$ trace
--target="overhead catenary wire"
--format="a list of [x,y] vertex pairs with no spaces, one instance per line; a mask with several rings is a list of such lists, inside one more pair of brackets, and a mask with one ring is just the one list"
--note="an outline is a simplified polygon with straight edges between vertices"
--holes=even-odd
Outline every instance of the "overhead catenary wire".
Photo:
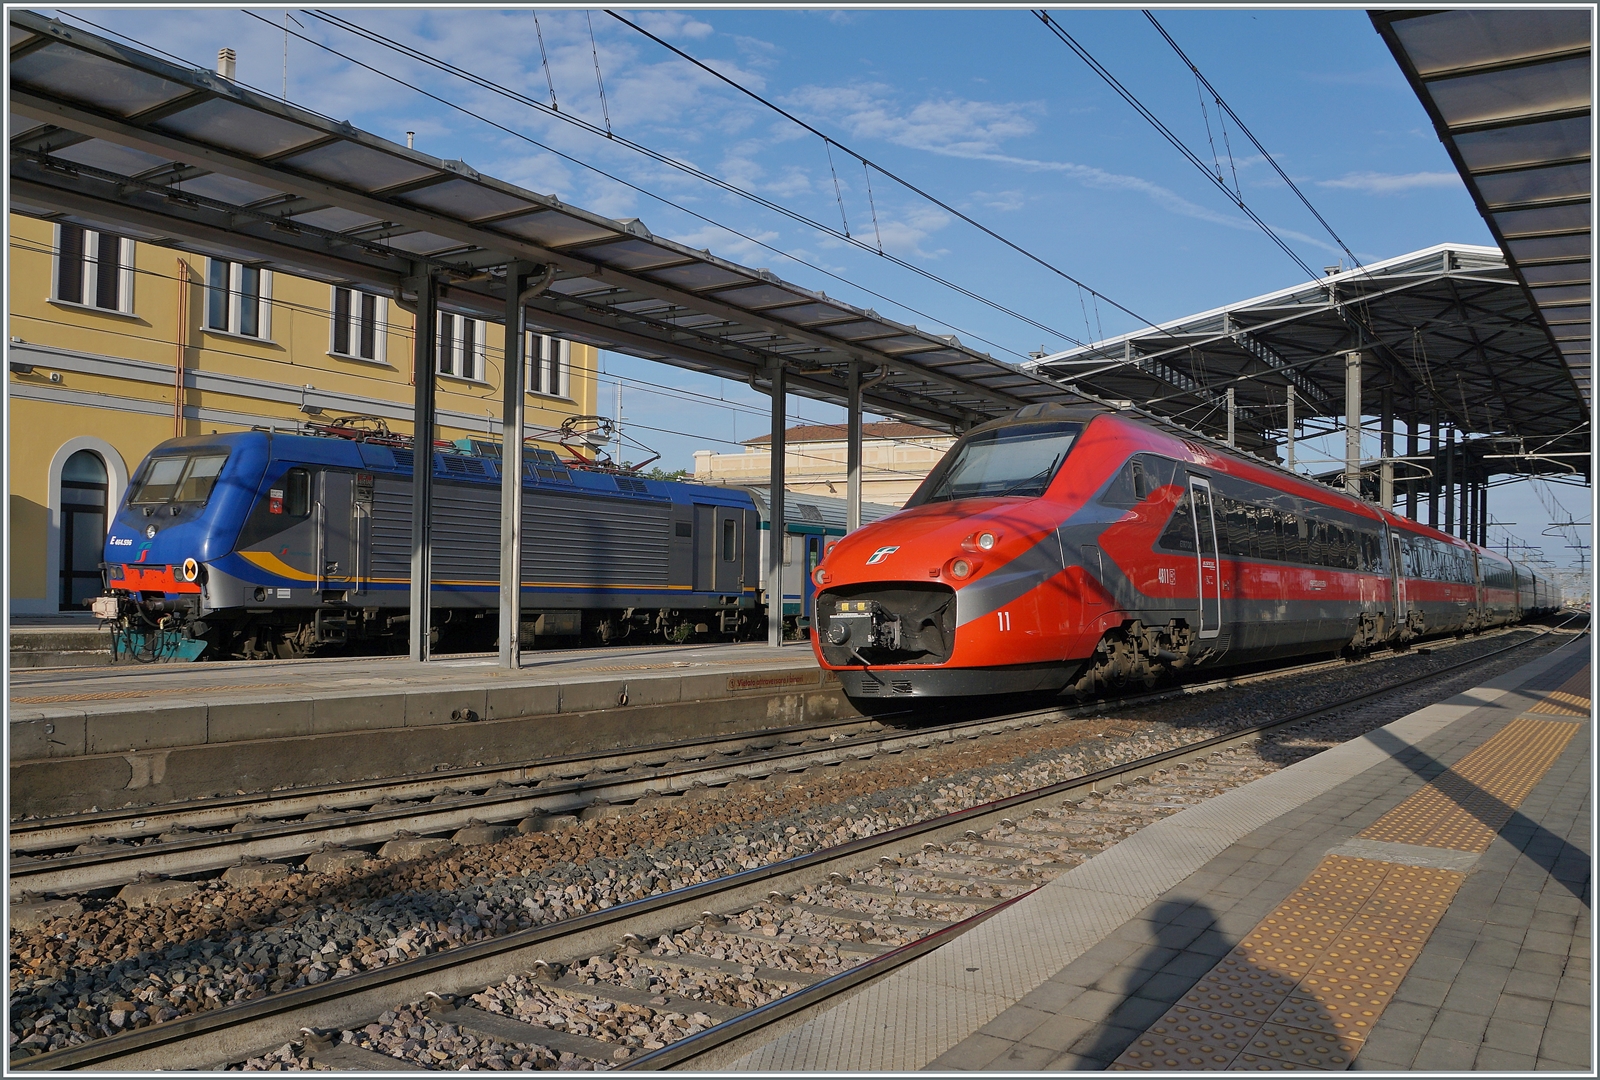
[[1213,171],[1134,94],[1043,9],[1035,9],[1034,13],[1048,30],[1072,50],[1097,75],[1150,124],[1215,186],[1313,281],[1319,276],[1239,195],[1229,189],[1224,179]]
[[588,27],[597,85],[605,126],[605,131],[608,138],[613,137],[611,123],[609,117],[609,112],[592,24],[592,16],[586,10],[585,15]]
[[1351,260],[1354,267],[1363,268],[1363,264],[1301,190],[1210,83],[1173,38],[1149,10],[1143,10],[1145,16],[1213,98],[1217,104],[1235,124],[1267,162],[1287,185]]
[[[688,62],[800,127],[856,158],[863,164],[1035,263],[1110,304],[1140,323],[1157,330],[1164,330],[1161,326],[1094,289],[1089,285],[904,178],[829,136],[797,116],[648,30],[610,9],[606,9],[606,13]],[[1084,345],[1067,335],[1057,334],[1076,344]]]
[[541,62],[549,90],[552,110],[559,112],[559,107],[551,73],[547,54],[538,17],[537,11],[533,11],[532,14],[540,52]]
[[[325,11],[310,11],[306,14],[363,39],[529,107],[606,138],[651,159],[866,252],[880,255],[895,265],[1074,345],[1085,345],[1070,333],[1049,325],[887,251],[880,253],[871,245],[796,210],[690,164],[567,113],[556,113],[543,103],[513,89]],[[447,105],[489,123],[495,123],[367,64],[360,64]],[[361,63],[313,39],[309,39],[322,48],[353,63]],[[493,125],[547,149],[544,145],[499,124]],[[1128,311],[1143,324],[1156,325]],[[1059,270],[1068,280],[1077,281]]]

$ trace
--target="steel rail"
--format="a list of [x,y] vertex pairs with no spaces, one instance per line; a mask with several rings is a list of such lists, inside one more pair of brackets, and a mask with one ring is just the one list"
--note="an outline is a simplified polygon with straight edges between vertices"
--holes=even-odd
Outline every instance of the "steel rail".
[[[398,830],[424,834],[443,833],[479,823],[503,823],[536,814],[573,814],[599,803],[628,803],[651,795],[675,796],[702,784],[708,787],[767,776],[781,768],[799,771],[903,750],[978,728],[980,736],[1041,722],[1057,722],[1101,710],[1107,702],[1099,701],[969,719],[913,730],[883,729],[874,718],[853,718],[724,737],[703,737],[612,754],[581,755],[287,792],[190,802],[176,808],[132,809],[14,824],[10,834],[13,852],[54,850],[112,836],[139,837],[195,826],[224,827],[255,817],[290,819],[319,810],[345,810],[338,816],[305,820],[267,820],[252,828],[127,847],[109,846],[64,856],[13,858],[8,869],[11,894],[82,893],[134,881],[141,872],[178,876],[221,870],[245,859],[300,858],[323,846],[368,846],[394,838]],[[1116,703],[1137,706],[1350,665],[1339,658],[1116,697]],[[822,747],[774,747],[770,743],[855,727],[851,741]],[[409,800],[446,795],[456,797],[419,807]],[[684,762],[676,767],[652,762],[669,753]],[[613,779],[592,777],[595,772],[619,774]],[[704,763],[720,754],[730,761]],[[409,805],[380,806],[385,799]],[[486,787],[480,795],[461,790]],[[585,778],[573,779],[581,766]]]
[[[1543,639],[1554,629],[1485,654],[1322,705],[1046,786],[736,874],[553,923],[457,947],[423,957],[11,1062],[12,1069],[27,1071],[90,1068],[133,1070],[212,1068],[295,1038],[306,1030],[339,1029],[368,1020],[400,1000],[467,993],[524,971],[557,949],[564,955],[581,955],[611,947],[624,932],[650,938],[694,921],[708,903],[739,910],[767,899],[770,892],[815,883],[819,868],[853,869],[876,862],[879,852],[911,841],[959,836],[967,829],[992,826],[1008,813],[1082,791],[1094,791],[1156,769],[1258,741],[1268,732],[1401,691]],[[729,1021],[630,1062],[631,1068],[661,1068],[693,1059],[745,1034]]]

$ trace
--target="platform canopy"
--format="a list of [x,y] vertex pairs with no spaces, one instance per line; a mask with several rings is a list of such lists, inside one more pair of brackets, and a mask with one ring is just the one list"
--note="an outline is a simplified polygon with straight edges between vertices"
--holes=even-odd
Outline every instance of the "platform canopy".
[[[1284,436],[1287,389],[1295,387],[1297,419],[1345,416],[1346,354],[1358,350],[1363,356],[1362,413],[1379,416],[1386,394],[1398,418],[1427,420],[1433,410],[1459,430],[1508,437],[1508,453],[1570,454],[1587,451],[1589,409],[1511,267],[1495,248],[1441,245],[1149,328],[1035,360],[1022,366],[1065,385],[1114,399],[1128,399],[1213,434],[1225,426],[1227,391],[1234,390],[1238,444],[1263,450]],[[1524,464],[1565,474],[1564,458]],[[1497,469],[1508,472],[1521,468],[1508,456]]]
[[238,85],[214,72],[184,67],[28,11],[10,13],[11,209],[117,233],[147,242],[393,294],[422,273],[442,274],[441,308],[493,319],[504,317],[505,268],[512,259],[557,269],[551,287],[529,303],[529,319],[570,340],[720,376],[754,380],[783,362],[790,391],[843,404],[852,361],[866,378],[885,373],[864,395],[868,410],[958,430],[1033,403],[1077,400],[1069,391],[944,336],[899,323],[782,280],[767,270],[744,267],[654,235],[641,221],[606,218],[485,175],[460,161],[443,161]]
[[1591,405],[1592,305],[1591,222],[1592,172],[1591,7],[1557,9],[1514,5],[1499,9],[1375,11],[1369,15],[1413,87],[1484,218],[1587,402]]

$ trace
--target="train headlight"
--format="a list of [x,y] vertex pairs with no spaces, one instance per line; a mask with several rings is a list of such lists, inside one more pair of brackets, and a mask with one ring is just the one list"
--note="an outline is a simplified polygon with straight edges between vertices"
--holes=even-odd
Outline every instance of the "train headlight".
[[967,578],[973,571],[975,565],[963,558],[956,558],[948,564],[947,570],[950,576],[958,580]]
[[987,551],[992,550],[996,542],[996,536],[991,532],[982,532],[977,539],[977,544],[980,549]]
[[819,566],[813,573],[813,579],[816,585],[820,587],[826,585],[831,578],[825,568]]

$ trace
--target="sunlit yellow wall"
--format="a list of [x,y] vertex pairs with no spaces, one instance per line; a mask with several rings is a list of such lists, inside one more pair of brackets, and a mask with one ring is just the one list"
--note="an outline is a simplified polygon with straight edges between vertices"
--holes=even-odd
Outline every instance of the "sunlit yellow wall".
[[[51,223],[12,214],[10,224],[10,431],[10,603],[13,614],[57,611],[59,470],[72,449],[93,449],[107,460],[113,507],[129,475],[152,448],[167,438],[267,425],[294,429],[307,419],[304,404],[322,407],[322,418],[381,410],[394,431],[410,433],[413,316],[390,301],[384,364],[330,355],[332,290],[324,283],[274,274],[269,341],[222,334],[203,328],[206,260],[146,244],[136,244],[132,312],[125,314],[51,301],[55,228]],[[497,435],[504,340],[501,326],[490,324],[486,333],[486,382],[439,376],[440,438]],[[569,400],[528,394],[528,428],[556,427],[568,416],[596,413],[597,350],[575,343],[571,345]],[[182,421],[174,419],[175,370],[180,340],[186,341]],[[191,286],[180,285],[181,266],[187,264]],[[180,294],[188,300],[180,317]]]

